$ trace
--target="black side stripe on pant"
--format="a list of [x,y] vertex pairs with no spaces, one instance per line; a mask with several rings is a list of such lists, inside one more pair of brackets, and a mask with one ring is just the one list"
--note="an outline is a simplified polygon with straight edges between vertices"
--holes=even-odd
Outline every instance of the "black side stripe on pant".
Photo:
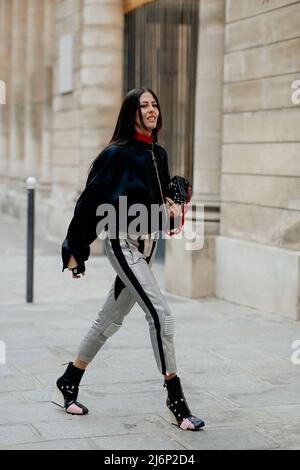
[[165,375],[166,373],[166,366],[163,349],[161,335],[161,331],[158,314],[150,300],[132,271],[129,266],[123,253],[121,248],[119,239],[110,239],[110,242],[115,255],[119,263],[127,277],[139,295],[142,299],[149,311],[153,319],[156,330],[156,334],[159,353],[161,362],[162,370],[162,374]]
[[115,301],[116,301],[122,291],[126,286],[125,285],[118,275],[117,276],[115,280],[114,291],[114,295]]
[[[118,275],[117,276],[115,280],[114,293],[115,300],[117,300],[117,299],[122,291],[126,286],[125,285]],[[150,255],[146,258],[147,263],[149,264],[150,261],[154,251],[155,245],[156,242],[154,242],[152,247]],[[144,251],[144,240],[140,240],[139,243],[139,250],[142,254]]]
[[144,253],[144,249],[145,243],[143,239],[140,239],[138,243],[138,248],[139,252]]
[[151,258],[153,254],[153,252],[155,248],[157,242],[155,241],[154,240],[152,247],[150,255],[146,258],[147,263],[149,263]]

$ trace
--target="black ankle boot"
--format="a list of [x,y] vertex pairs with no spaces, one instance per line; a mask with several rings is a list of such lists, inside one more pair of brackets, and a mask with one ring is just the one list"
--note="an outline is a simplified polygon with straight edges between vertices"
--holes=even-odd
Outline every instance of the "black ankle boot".
[[88,413],[88,409],[83,405],[76,401],[78,395],[79,389],[79,384],[84,373],[84,370],[76,367],[70,362],[64,374],[57,380],[56,385],[56,389],[52,401],[55,404],[64,408],[67,413],[77,415],[84,415]]
[[179,427],[184,430],[190,430],[195,431],[205,426],[205,424],[203,420],[197,417],[193,416],[188,406],[182,390],[179,377],[175,376],[175,377],[169,380],[165,381],[165,387],[167,388],[168,396],[166,403],[170,411],[171,418],[171,422]]

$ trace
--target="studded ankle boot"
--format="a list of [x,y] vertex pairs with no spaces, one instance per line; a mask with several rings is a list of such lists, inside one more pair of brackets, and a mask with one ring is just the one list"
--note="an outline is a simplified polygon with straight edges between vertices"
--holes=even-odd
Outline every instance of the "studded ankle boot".
[[203,420],[197,417],[193,416],[188,406],[184,395],[181,386],[179,377],[176,376],[171,379],[166,381],[164,386],[167,388],[168,397],[166,403],[169,409],[171,418],[171,422],[179,427],[184,430],[190,430],[195,431],[205,426],[205,424]]
[[56,385],[56,389],[52,401],[55,404],[65,409],[67,413],[75,415],[84,415],[88,413],[88,409],[83,405],[76,401],[78,396],[79,388],[79,384],[85,370],[75,367],[71,361],[66,370],[62,376],[57,380]]

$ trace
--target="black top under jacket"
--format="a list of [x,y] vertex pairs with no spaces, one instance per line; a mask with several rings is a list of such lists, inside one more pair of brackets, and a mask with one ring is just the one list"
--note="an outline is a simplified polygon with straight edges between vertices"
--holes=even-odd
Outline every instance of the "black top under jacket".
[[[163,204],[158,181],[151,153],[152,148],[156,159],[164,197],[166,185],[170,179],[167,152],[157,143],[146,143],[133,138],[127,145],[115,144],[107,148],[94,166],[86,187],[80,196],[76,204],[73,217],[67,231],[67,235],[62,245],[62,252],[63,270],[66,269],[71,253],[76,260],[81,271],[85,270],[84,263],[90,256],[90,244],[97,238],[96,227],[99,221],[104,218],[96,215],[97,207],[101,204],[106,203],[113,204],[118,214],[119,196],[127,196],[128,209],[131,204],[140,203],[144,204],[150,212],[152,204]],[[149,226],[146,233],[151,233]],[[116,232],[120,229],[117,225]]]

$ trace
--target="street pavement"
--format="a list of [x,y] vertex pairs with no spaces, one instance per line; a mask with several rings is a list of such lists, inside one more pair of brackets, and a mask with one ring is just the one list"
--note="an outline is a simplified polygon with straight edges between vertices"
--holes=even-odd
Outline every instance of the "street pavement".
[[106,256],[92,256],[88,262],[86,276],[79,280],[71,278],[70,273],[61,271],[60,248],[61,240],[48,240],[40,233],[36,233],[34,303],[28,304],[25,300],[26,276],[26,232],[25,222],[0,214],[1,259],[0,264],[0,376],[0,449],[67,449],[144,450],[261,449],[300,449],[300,363],[300,323],[281,316],[226,302],[212,297],[197,300],[171,295],[164,291],[164,265],[154,262],[153,270],[176,319],[175,342],[178,370],[186,397],[193,413],[204,418],[207,427],[196,433],[183,431],[170,424],[168,410],[165,405],[166,393],[153,356],[145,315],[139,306],[135,306],[122,327],[104,346],[85,373],[80,390],[79,400],[89,408],[90,413],[83,417],[67,415],[63,410],[50,403],[56,379],[66,367],[61,365],[75,358],[79,343],[100,309],[115,275]]

